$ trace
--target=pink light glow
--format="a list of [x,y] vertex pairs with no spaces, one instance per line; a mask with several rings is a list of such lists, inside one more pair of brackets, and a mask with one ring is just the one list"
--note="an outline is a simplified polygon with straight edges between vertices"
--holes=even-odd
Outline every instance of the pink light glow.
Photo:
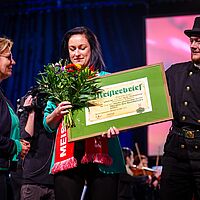
[[[165,69],[169,67],[174,63],[187,61],[190,60],[190,54],[189,41],[188,37],[184,34],[184,30],[191,29],[193,25],[194,19],[197,15],[190,15],[186,16],[163,17],[157,18],[146,18],[146,51],[147,65],[157,63],[163,62]],[[148,126],[148,156],[159,155],[163,155],[163,148],[169,129],[171,125],[171,122],[163,122],[165,123],[160,123]]]

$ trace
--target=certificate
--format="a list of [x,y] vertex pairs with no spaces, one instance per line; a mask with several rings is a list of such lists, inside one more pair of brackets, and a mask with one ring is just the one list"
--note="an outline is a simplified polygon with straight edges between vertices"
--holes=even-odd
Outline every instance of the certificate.
[[87,109],[86,107],[86,126],[98,123],[121,118],[138,114],[152,111],[151,101],[147,77],[143,78],[110,85],[101,88],[102,91],[97,96],[96,100],[90,101],[90,104],[96,106],[91,106]]
[[105,132],[111,127],[114,126],[120,130],[123,130],[169,120],[173,118],[166,80],[164,69],[162,63],[158,63],[158,64],[140,67],[107,75],[99,78],[99,83],[101,87],[100,91],[96,96],[95,100],[89,102],[90,107],[78,110],[74,113],[75,127],[69,129],[69,141],[73,141],[83,139],[100,135]]

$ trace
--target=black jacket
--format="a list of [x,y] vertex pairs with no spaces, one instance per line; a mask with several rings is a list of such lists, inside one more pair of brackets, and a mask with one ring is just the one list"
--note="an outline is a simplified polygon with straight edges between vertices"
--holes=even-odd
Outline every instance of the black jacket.
[[25,126],[28,118],[28,114],[25,110],[20,116],[21,133],[21,137],[30,142],[31,143],[31,147],[23,162],[23,183],[26,184],[36,184],[49,185],[53,185],[53,176],[49,174],[51,161],[53,150],[54,139],[54,135],[47,132],[43,127],[43,118],[42,111],[37,109],[35,117],[34,132],[34,133],[33,137],[29,137],[31,136],[25,131]]
[[10,167],[10,161],[12,157],[13,151],[15,144],[13,140],[11,138],[10,140],[11,122],[11,118],[9,110],[7,103],[12,107],[11,103],[9,102],[3,94],[0,87],[0,171],[2,168],[6,169]]
[[200,128],[200,69],[194,66],[192,62],[184,62],[186,63],[181,63],[173,65],[166,71],[168,85],[169,91],[171,97],[171,101],[174,119],[173,121],[173,125],[177,127],[189,126],[190,127]]
[[199,136],[192,139],[185,138],[182,134],[183,133],[182,128],[197,131],[195,130],[200,130],[200,69],[194,66],[192,62],[184,62],[186,63],[181,63],[173,65],[166,71],[167,78],[169,91],[171,97],[171,101],[173,112],[174,118],[172,122],[173,127],[168,134],[164,148],[164,153],[173,156],[179,159],[187,159],[200,160],[200,153],[199,149],[200,145],[200,133]]

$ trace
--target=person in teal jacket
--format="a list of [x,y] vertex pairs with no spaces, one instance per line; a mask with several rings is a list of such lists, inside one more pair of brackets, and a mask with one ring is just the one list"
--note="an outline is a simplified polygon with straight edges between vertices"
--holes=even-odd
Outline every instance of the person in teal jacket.
[[[23,158],[28,152],[30,148],[30,143],[24,140],[20,140],[20,133],[19,120],[16,114],[15,114],[13,106],[10,102],[4,95],[0,87],[0,200],[7,200],[8,196],[8,186],[7,182],[9,179],[9,174],[10,170],[15,168],[19,155]],[[0,40],[0,83],[5,79],[6,79],[12,75],[12,66],[16,63],[12,57],[11,50],[13,43],[10,39],[3,37]]]
[[[54,175],[55,192],[56,200],[63,200],[63,198],[70,200],[80,200],[85,183],[87,184],[87,188],[85,198],[91,200],[114,200],[118,199],[118,192],[119,174],[125,172],[125,165],[118,137],[119,131],[116,127],[111,127],[105,135],[72,142],[69,143],[66,150],[67,160],[55,164],[56,150],[54,152],[51,171]],[[105,65],[102,56],[100,45],[94,33],[86,27],[75,27],[67,32],[64,36],[61,49],[61,57],[68,60],[73,64],[78,64],[83,67],[89,66],[93,66],[95,70],[99,71],[98,76],[102,76],[108,73],[103,70]],[[44,113],[44,120],[43,122],[44,126],[49,132],[56,133],[59,125],[62,120],[64,115],[68,113],[68,109],[72,107],[71,103],[67,101],[62,102],[57,105],[52,100],[48,100]]]

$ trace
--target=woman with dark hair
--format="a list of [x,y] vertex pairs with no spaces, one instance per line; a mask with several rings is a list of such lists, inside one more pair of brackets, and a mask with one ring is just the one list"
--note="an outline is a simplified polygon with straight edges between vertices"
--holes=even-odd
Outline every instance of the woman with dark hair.
[[[54,173],[55,181],[55,192],[56,200],[63,200],[64,198],[68,200],[80,200],[85,183],[87,183],[86,198],[90,200],[114,200],[118,199],[118,191],[119,173],[125,172],[125,166],[118,137],[115,135],[119,134],[119,130],[112,126],[107,132],[107,133],[102,136],[95,137],[68,143],[67,144],[66,154],[68,155],[68,158],[63,166],[57,171],[53,171],[53,162],[51,172]],[[62,58],[68,60],[72,63],[81,65],[81,67],[92,66],[96,69],[98,69],[98,75],[102,76],[108,73],[104,71],[102,71],[104,64],[99,43],[96,37],[92,31],[85,27],[76,27],[65,34],[62,44]],[[48,101],[44,114],[44,127],[50,132],[56,132],[58,127],[64,116],[72,106],[70,102],[64,101],[57,105],[52,101]]]
[[[0,87],[0,145],[0,200],[7,200],[8,196],[8,185],[7,181],[9,180],[9,174],[10,170],[15,168],[12,166],[16,166],[16,162],[18,161],[18,156],[24,157],[28,152],[30,148],[30,143],[24,140],[20,140],[20,135],[19,120],[17,116],[14,111],[14,109],[10,102],[4,95]],[[13,43],[10,39],[3,37],[0,40],[0,83],[12,75],[12,68],[15,63],[14,59],[13,59],[11,51]]]
[[76,35],[84,35],[84,36],[87,40],[89,44],[91,52],[91,54],[88,61],[89,61],[89,63],[93,65],[95,69],[102,70],[100,71],[104,70],[105,66],[102,56],[101,48],[97,38],[95,34],[89,29],[85,27],[76,27],[70,30],[64,35],[61,48],[61,56],[62,58],[72,62],[73,64],[73,57],[71,61],[70,54],[70,50],[68,50],[68,43],[71,37],[71,36]]

